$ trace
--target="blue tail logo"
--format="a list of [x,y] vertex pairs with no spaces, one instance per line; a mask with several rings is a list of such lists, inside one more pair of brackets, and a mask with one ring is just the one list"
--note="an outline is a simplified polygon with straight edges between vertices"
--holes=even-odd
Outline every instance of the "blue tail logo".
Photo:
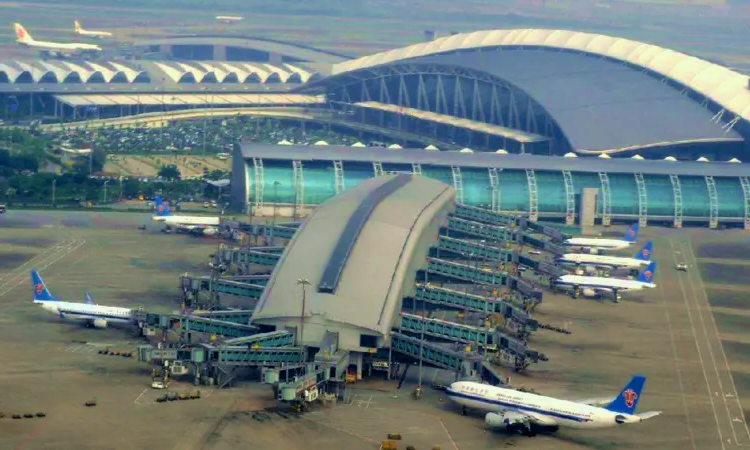
[[640,250],[640,251],[635,254],[634,258],[643,261],[649,261],[653,254],[653,243],[650,239]]
[[628,230],[622,240],[628,242],[637,242],[637,240],[639,232],[639,224],[635,222]]
[[31,279],[33,298],[34,301],[59,301],[59,299],[55,297],[51,294],[43,280],[36,269],[31,269]]
[[636,280],[643,283],[652,283],[655,274],[656,266],[656,261],[654,261],[649,264],[646,267],[639,275]]
[[90,305],[94,304],[93,300],[88,292],[86,291],[84,295],[84,299],[85,303]]
[[167,205],[165,204],[160,196],[156,196],[154,200],[155,207],[157,216],[167,216],[171,215],[171,214]]
[[617,397],[605,407],[605,409],[613,412],[620,413],[632,414],[636,411],[637,404],[641,396],[641,392],[645,383],[646,377],[642,375],[634,375],[626,386],[622,389]]

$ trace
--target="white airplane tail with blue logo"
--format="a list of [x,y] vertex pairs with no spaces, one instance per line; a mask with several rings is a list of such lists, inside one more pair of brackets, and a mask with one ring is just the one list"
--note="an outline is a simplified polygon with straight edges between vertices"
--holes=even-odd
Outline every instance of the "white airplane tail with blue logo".
[[622,241],[631,242],[637,242],[639,231],[639,223],[636,223],[632,225],[621,239]]
[[643,246],[634,256],[634,259],[645,261],[650,261],[653,257],[653,241],[649,239]]
[[156,212],[156,216],[159,217],[171,216],[172,215],[167,205],[163,201],[163,200],[160,196],[156,196],[154,200],[154,204]]
[[634,414],[638,403],[641,397],[641,393],[645,383],[646,377],[642,375],[634,375],[625,387],[623,387],[619,394],[614,400],[604,407],[604,409],[617,413]]
[[653,283],[653,279],[654,277],[657,264],[656,261],[653,261],[649,264],[641,271],[636,279],[636,281],[643,283]]
[[35,303],[39,302],[62,301],[58,298],[53,296],[47,287],[45,283],[41,277],[36,269],[32,269],[30,274],[32,287],[33,299]]

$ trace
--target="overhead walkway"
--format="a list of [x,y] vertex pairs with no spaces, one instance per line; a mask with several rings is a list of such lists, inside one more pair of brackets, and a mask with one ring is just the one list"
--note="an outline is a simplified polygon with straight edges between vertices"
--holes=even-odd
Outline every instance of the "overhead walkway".
[[286,240],[290,240],[299,227],[299,223],[288,223],[272,225],[260,224],[249,224],[238,221],[226,221],[221,223],[226,232],[239,231],[254,236],[270,238],[272,237]]
[[[511,242],[528,245],[547,251],[559,256],[565,253],[565,249],[561,246],[549,240],[541,239],[523,231],[521,227],[511,228],[504,226],[491,224],[472,220],[461,217],[450,216],[447,222],[447,226],[442,233],[452,237],[466,237],[486,240],[492,242]],[[475,208],[481,210],[481,208]]]
[[247,247],[242,247],[235,249],[225,249],[217,252],[224,264],[232,263],[237,264],[241,264],[272,267],[275,266],[278,262],[284,249],[282,247],[280,252],[274,251],[267,251],[262,247],[257,247],[253,248]]
[[523,217],[493,211],[489,209],[481,208],[464,204],[457,204],[454,213],[457,217],[498,226],[514,227],[519,227],[522,231],[527,229],[547,236],[557,243],[562,242],[566,237],[561,230],[530,221]]
[[457,239],[445,236],[440,236],[436,248],[437,250],[449,252],[466,257],[487,260],[502,263],[518,263],[518,254],[511,250],[503,249],[497,246],[486,245],[479,242]]
[[233,366],[259,366],[297,364],[301,363],[305,352],[301,349],[293,347],[279,348],[256,348],[245,346],[215,346],[207,344],[202,344],[195,346],[176,349],[157,349],[149,345],[140,346],[138,350],[138,361],[147,362],[173,360],[189,361],[196,364],[206,363]]
[[242,337],[224,340],[222,345],[230,346],[247,345],[261,347],[271,347],[275,348],[292,346],[295,342],[295,338],[292,332],[280,330],[267,333],[263,333]]
[[185,333],[202,333],[233,338],[243,337],[257,334],[258,330],[255,326],[233,322],[192,315],[188,315],[166,314],[166,315],[143,312],[141,313],[136,313],[135,320],[147,326],[154,326],[164,330],[173,330]]
[[508,336],[494,329],[482,328],[435,319],[431,319],[401,312],[401,332],[422,333],[431,338],[443,339],[454,342],[460,342],[466,344],[476,344],[490,351],[499,351],[515,357],[524,358],[536,363],[540,360],[539,352],[531,350],[521,341]]
[[212,281],[210,276],[205,276],[200,278],[200,292],[211,292],[212,288],[216,292],[221,294],[238,296],[246,298],[256,299],[260,298],[265,288],[263,285],[251,284],[245,281],[238,281],[220,278]]
[[422,341],[422,340],[408,336],[398,332],[393,332],[391,335],[391,349],[394,351],[412,358],[419,359],[420,355],[420,348],[423,362],[430,365],[452,371],[457,374],[462,373],[466,374],[478,370],[482,358],[477,355],[454,351],[434,343]]
[[525,296],[534,299],[541,301],[542,295],[542,291],[535,288],[526,281],[503,272],[499,272],[481,267],[478,265],[471,265],[435,258],[427,258],[427,271],[448,278],[456,279],[461,281],[493,286],[506,285],[510,288],[518,291]]
[[510,303],[499,300],[491,299],[468,293],[441,287],[431,286],[417,283],[415,299],[435,304],[443,308],[453,309],[491,314],[500,314],[504,317],[513,321],[520,326],[525,327],[531,331],[536,330],[539,324],[536,320],[530,318],[528,314]]
[[192,315],[220,321],[244,324],[249,324],[253,311],[251,310],[228,310],[224,311],[194,311]]

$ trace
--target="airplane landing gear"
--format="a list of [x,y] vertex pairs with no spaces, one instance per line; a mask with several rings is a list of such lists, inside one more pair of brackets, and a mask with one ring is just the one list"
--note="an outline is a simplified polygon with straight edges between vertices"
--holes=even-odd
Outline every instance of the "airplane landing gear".
[[461,406],[461,415],[466,416],[467,416],[468,412],[466,407],[465,406]]

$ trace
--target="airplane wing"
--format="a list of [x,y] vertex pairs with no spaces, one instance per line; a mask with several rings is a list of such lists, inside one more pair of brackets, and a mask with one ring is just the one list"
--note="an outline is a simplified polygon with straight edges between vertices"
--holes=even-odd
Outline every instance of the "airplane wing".
[[569,400],[575,403],[583,404],[591,406],[600,407],[606,405],[610,403],[614,400],[614,397],[609,397],[605,398],[604,397],[600,398],[593,398],[585,399]]
[[529,423],[529,422],[544,426],[552,426],[557,425],[557,422],[552,418],[536,413],[525,412],[505,411],[503,414],[503,419],[507,424],[511,425],[519,423]]
[[650,412],[647,412],[634,414],[637,416],[642,420],[646,420],[650,418],[655,417],[661,414],[663,412],[659,411],[654,411]]

